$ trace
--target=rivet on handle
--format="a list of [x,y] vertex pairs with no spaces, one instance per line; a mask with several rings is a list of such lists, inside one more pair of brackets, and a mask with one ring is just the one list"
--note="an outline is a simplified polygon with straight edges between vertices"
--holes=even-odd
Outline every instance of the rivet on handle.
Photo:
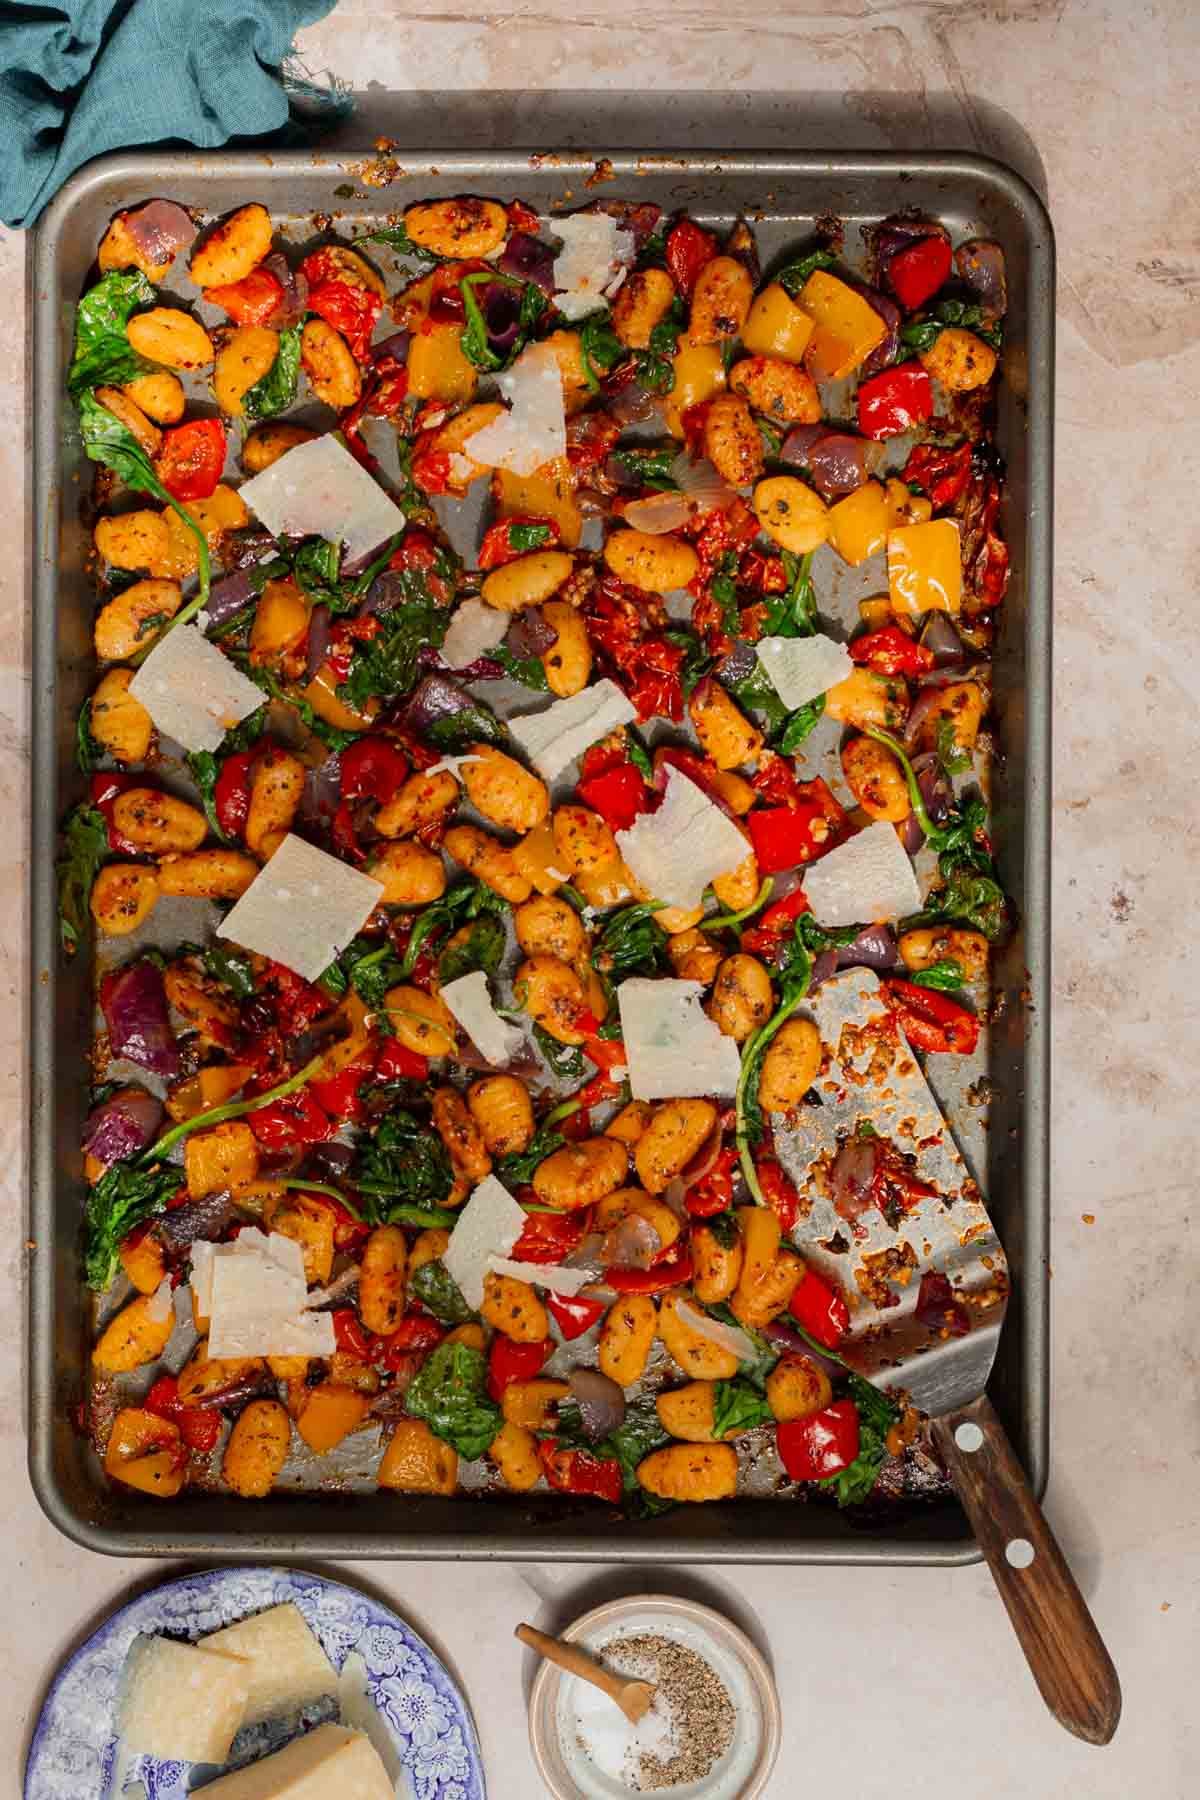
[[1024,1538],[1014,1538],[1005,1546],[1005,1559],[1015,1569],[1027,1569],[1035,1560],[1036,1552],[1031,1542]]
[[954,1440],[957,1447],[967,1453],[977,1452],[984,1444],[984,1434],[978,1425],[968,1420],[957,1426],[954,1433]]

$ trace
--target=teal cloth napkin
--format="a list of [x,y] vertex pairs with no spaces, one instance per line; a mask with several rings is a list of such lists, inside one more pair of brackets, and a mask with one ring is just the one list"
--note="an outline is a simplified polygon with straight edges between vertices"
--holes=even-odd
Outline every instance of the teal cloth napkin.
[[72,172],[90,159],[112,150],[175,141],[201,148],[217,147],[233,138],[258,140],[288,124],[289,101],[281,71],[297,29],[329,14],[337,0],[0,0],[0,218],[12,228],[29,227]]

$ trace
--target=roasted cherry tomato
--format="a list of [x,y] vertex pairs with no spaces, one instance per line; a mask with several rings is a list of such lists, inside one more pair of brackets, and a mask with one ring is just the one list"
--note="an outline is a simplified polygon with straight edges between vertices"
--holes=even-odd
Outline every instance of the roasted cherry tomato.
[[932,669],[936,660],[934,654],[898,626],[888,625],[852,640],[848,647],[852,660],[881,675],[917,678]]
[[478,569],[489,571],[532,551],[556,546],[561,541],[557,523],[548,519],[522,515],[509,518],[492,525],[484,535],[477,562]]
[[238,325],[269,325],[284,299],[284,287],[275,275],[260,265],[238,282],[204,290],[202,297],[208,303],[220,308]]
[[182,502],[202,500],[211,497],[219,482],[226,458],[226,436],[224,423],[212,418],[195,420],[165,430],[155,465],[155,470],[161,482],[176,499]]
[[980,1029],[978,1017],[943,993],[900,978],[893,978],[883,983],[885,996],[906,1037],[915,1048],[928,1052],[944,1052],[971,1055],[976,1047]]
[[683,219],[673,226],[666,239],[665,258],[667,269],[678,291],[685,299],[689,301],[702,268],[718,254],[718,245],[715,237],[688,219]]
[[214,808],[220,828],[226,837],[234,838],[243,836],[249,813],[251,782],[251,772],[257,752],[252,749],[234,753],[224,759],[214,785],[213,798]]
[[180,1402],[176,1377],[163,1375],[153,1383],[142,1403],[144,1410],[175,1424],[187,1448],[205,1455],[214,1448],[220,1436],[223,1422],[220,1408],[185,1407]]
[[921,239],[892,256],[886,267],[885,279],[906,311],[916,310],[934,295],[949,276],[952,259],[951,247],[946,237],[936,233]]

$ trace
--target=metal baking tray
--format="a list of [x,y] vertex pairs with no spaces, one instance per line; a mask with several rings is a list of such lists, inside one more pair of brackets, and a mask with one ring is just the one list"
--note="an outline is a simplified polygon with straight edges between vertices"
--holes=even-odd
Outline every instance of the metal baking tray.
[[91,483],[63,386],[74,307],[111,214],[157,194],[216,216],[253,197],[266,203],[284,235],[302,242],[332,219],[347,229],[390,219],[415,199],[469,192],[523,199],[546,212],[609,194],[686,208],[703,223],[727,227],[742,213],[754,223],[765,263],[831,214],[844,221],[850,261],[860,226],[907,205],[945,219],[955,237],[995,236],[1006,249],[1010,290],[998,439],[1009,468],[1005,523],[1013,574],[994,666],[997,755],[990,781],[998,859],[1023,921],[994,975],[1003,1004],[988,1036],[986,1110],[959,1080],[938,1094],[983,1189],[1010,1258],[1015,1286],[990,1390],[1038,1492],[1045,1484],[1048,1437],[1048,1278],[1050,667],[1054,256],[1051,226],[1038,197],[1005,166],[968,156],[615,153],[601,166],[594,154],[404,152],[403,166],[375,164],[366,183],[362,156],[263,153],[118,155],[97,161],[72,179],[46,213],[32,243],[33,745],[29,1436],[31,1480],[43,1509],[62,1532],[91,1550],[118,1555],[541,1559],[954,1565],[979,1556],[954,1500],[925,1504],[868,1529],[824,1507],[759,1499],[682,1510],[634,1525],[558,1495],[476,1499],[298,1490],[255,1502],[196,1492],[159,1505],[107,1483],[76,1421],[86,1378],[90,1304],[80,1278],[82,1073],[92,1028],[92,973],[86,952],[68,966],[58,954],[53,870],[58,820],[83,792],[74,757],[74,718],[93,681],[88,533],[81,514]]

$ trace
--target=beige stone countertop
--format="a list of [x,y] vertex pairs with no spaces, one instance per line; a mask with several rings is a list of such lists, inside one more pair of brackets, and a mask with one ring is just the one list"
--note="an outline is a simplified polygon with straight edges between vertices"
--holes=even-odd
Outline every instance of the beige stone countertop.
[[[1053,1421],[1048,1513],[1111,1647],[1124,1684],[1124,1719],[1113,1746],[1099,1751],[1068,1738],[1043,1710],[985,1569],[696,1571],[687,1588],[758,1622],[784,1698],[785,1746],[771,1797],[819,1791],[853,1800],[998,1800],[1002,1797],[1181,1800],[1197,1792],[1200,1524],[1194,1217],[1196,987],[1186,926],[1200,881],[1195,580],[1200,561],[1200,192],[1195,173],[1200,11],[1188,0],[1145,6],[1065,0],[831,0],[732,8],[717,0],[654,0],[631,15],[596,0],[346,1],[299,40],[307,61],[370,90],[358,125],[416,143],[615,148],[688,142],[726,147],[960,149],[1000,155],[1045,191],[1060,252],[1055,636]],[[132,1589],[175,1569],[101,1558],[71,1545],[40,1515],[25,1473],[22,1324],[26,925],[27,629],[19,549],[24,508],[22,238],[0,232],[0,406],[10,423],[0,451],[9,553],[0,559],[0,787],[13,857],[0,876],[4,1014],[3,1177],[11,1222],[0,1270],[7,1353],[0,1368],[0,1793],[16,1795],[27,1737],[48,1675],[69,1646]],[[523,1617],[552,1628],[615,1581],[572,1566],[347,1564],[331,1571],[383,1594],[447,1655],[474,1705],[494,1800],[537,1800],[513,1627]]]

